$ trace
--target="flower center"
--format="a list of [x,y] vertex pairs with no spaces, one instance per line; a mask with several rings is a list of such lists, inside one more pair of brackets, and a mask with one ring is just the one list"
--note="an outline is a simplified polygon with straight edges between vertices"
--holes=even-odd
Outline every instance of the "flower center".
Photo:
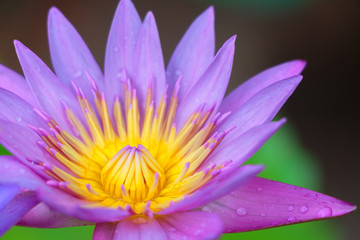
[[113,103],[113,109],[109,111],[104,94],[99,91],[93,80],[89,77],[94,94],[94,108],[83,92],[74,83],[74,86],[82,113],[76,113],[64,105],[64,111],[70,126],[60,126],[52,117],[41,111],[35,110],[48,124],[49,130],[30,126],[43,139],[37,143],[57,160],[52,164],[45,162],[38,162],[41,168],[52,178],[48,184],[59,188],[96,206],[131,208],[135,213],[157,212],[167,207],[173,202],[179,201],[209,181],[223,165],[213,166],[207,169],[199,168],[225,136],[228,132],[214,132],[215,128],[224,117],[219,114],[212,116],[213,110],[205,111],[201,108],[191,114],[181,128],[177,129],[175,119],[179,81],[175,87],[171,98],[168,102],[166,92],[155,109],[152,92],[150,87],[145,100],[140,109],[136,92],[131,86],[130,80],[124,81],[124,91],[123,98],[116,97]]
[[135,202],[135,203],[147,201],[157,196],[165,182],[166,178],[165,174],[162,168],[146,148],[141,145],[137,147],[132,147],[128,145],[119,151],[104,167],[101,172],[101,181],[105,192],[106,192],[117,199],[123,199],[127,202]]

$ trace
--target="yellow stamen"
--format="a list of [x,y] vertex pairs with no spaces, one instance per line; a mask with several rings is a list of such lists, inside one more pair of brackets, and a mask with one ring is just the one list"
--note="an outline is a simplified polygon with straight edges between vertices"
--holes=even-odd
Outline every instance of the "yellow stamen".
[[179,83],[177,83],[172,98],[168,100],[165,92],[156,108],[154,104],[153,89],[149,88],[143,106],[139,104],[136,93],[128,80],[124,85],[123,103],[117,96],[114,101],[113,109],[109,109],[103,93],[93,84],[95,109],[79,88],[75,87],[79,104],[83,113],[83,117],[80,121],[69,108],[65,108],[65,113],[73,130],[74,134],[61,128],[53,119],[43,116],[48,123],[51,133],[47,133],[45,129],[33,129],[41,135],[44,143],[40,144],[58,161],[61,167],[51,165],[44,163],[45,172],[58,182],[57,186],[75,196],[91,202],[90,206],[106,206],[112,208],[118,207],[123,208],[129,207],[136,213],[143,216],[152,216],[152,212],[156,212],[183,198],[202,186],[213,177],[212,171],[216,171],[223,166],[218,166],[207,171],[200,171],[199,168],[224,137],[223,133],[213,133],[216,126],[216,120],[210,119],[214,112],[210,110],[204,111],[203,106],[191,114],[181,128],[177,129],[175,120],[178,98]]

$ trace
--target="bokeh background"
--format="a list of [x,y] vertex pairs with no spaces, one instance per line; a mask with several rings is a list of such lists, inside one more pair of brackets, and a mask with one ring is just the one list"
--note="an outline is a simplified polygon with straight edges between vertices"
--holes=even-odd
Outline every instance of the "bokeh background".
[[[356,84],[360,79],[360,37],[359,33],[360,13],[360,1],[356,0],[166,0],[133,0],[141,16],[145,16],[146,11],[152,10],[156,18],[161,38],[165,60],[169,59],[177,43],[193,19],[211,4],[215,6],[216,20],[216,40],[218,49],[227,38],[234,34],[238,35],[236,46],[235,60],[230,85],[230,89],[262,70],[285,61],[298,58],[307,60],[308,64],[304,73],[304,80],[279,114],[288,118],[288,123],[249,161],[266,163],[267,168],[262,176],[317,190],[356,204],[360,205],[359,154],[360,143],[359,136],[359,91]],[[46,31],[46,16],[49,8],[55,5],[67,16],[83,37],[102,67],[107,35],[118,0],[74,0],[70,1],[58,0],[0,0],[0,63],[21,72],[12,43],[12,39],[18,39],[29,47],[50,65]],[[360,216],[358,212],[341,218],[247,233],[226,235],[223,239],[337,239],[354,240],[360,236]],[[54,230],[32,229],[16,227],[5,235],[2,239],[91,239],[92,227],[80,227]],[[7,152],[0,149],[2,155]]]

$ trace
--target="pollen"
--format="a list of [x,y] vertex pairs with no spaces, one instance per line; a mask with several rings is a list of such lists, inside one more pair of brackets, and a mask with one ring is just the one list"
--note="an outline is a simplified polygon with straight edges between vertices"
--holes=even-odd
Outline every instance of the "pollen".
[[61,189],[77,197],[88,201],[90,206],[103,206],[111,208],[129,208],[138,215],[153,214],[179,201],[201,187],[214,177],[223,166],[218,164],[205,169],[200,167],[225,136],[228,132],[216,132],[215,128],[226,115],[214,114],[214,108],[207,110],[201,107],[192,113],[183,125],[178,128],[175,121],[177,112],[178,98],[180,80],[176,83],[170,99],[165,90],[159,103],[154,103],[153,90],[149,86],[146,98],[140,102],[135,90],[131,85],[130,78],[123,82],[124,95],[115,97],[111,105],[107,103],[104,93],[99,90],[92,78],[88,75],[93,90],[93,98],[89,99],[75,83],[73,84],[82,113],[76,113],[64,104],[63,112],[69,122],[68,126],[60,126],[53,118],[42,111],[34,110],[48,123],[49,129],[38,128],[30,126],[43,140],[37,143],[56,160],[51,164],[47,162],[38,162],[40,166],[51,179],[48,184]]

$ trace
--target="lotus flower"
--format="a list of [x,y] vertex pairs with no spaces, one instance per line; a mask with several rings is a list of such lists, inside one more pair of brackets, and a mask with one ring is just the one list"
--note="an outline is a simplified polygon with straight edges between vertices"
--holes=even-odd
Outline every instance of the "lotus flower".
[[224,98],[232,67],[235,37],[231,37],[214,56],[214,12],[211,6],[193,22],[177,46],[165,70],[161,47],[154,16],[150,11],[142,22],[130,0],[121,0],[115,15],[107,42],[104,75],[77,31],[55,7],[49,11],[48,30],[51,55],[56,75],[31,51],[18,41],[15,41],[15,48],[26,79],[0,65],[0,141],[14,156],[0,156],[0,235],[16,224],[31,227],[53,228],[96,224],[93,239],[215,239],[223,233],[247,231],[343,215],[354,210],[353,205],[316,192],[255,176],[264,169],[262,165],[243,165],[246,160],[284,124],[285,120],[270,122],[303,78],[299,75],[305,64],[302,60],[291,61],[271,68],[253,77]]

